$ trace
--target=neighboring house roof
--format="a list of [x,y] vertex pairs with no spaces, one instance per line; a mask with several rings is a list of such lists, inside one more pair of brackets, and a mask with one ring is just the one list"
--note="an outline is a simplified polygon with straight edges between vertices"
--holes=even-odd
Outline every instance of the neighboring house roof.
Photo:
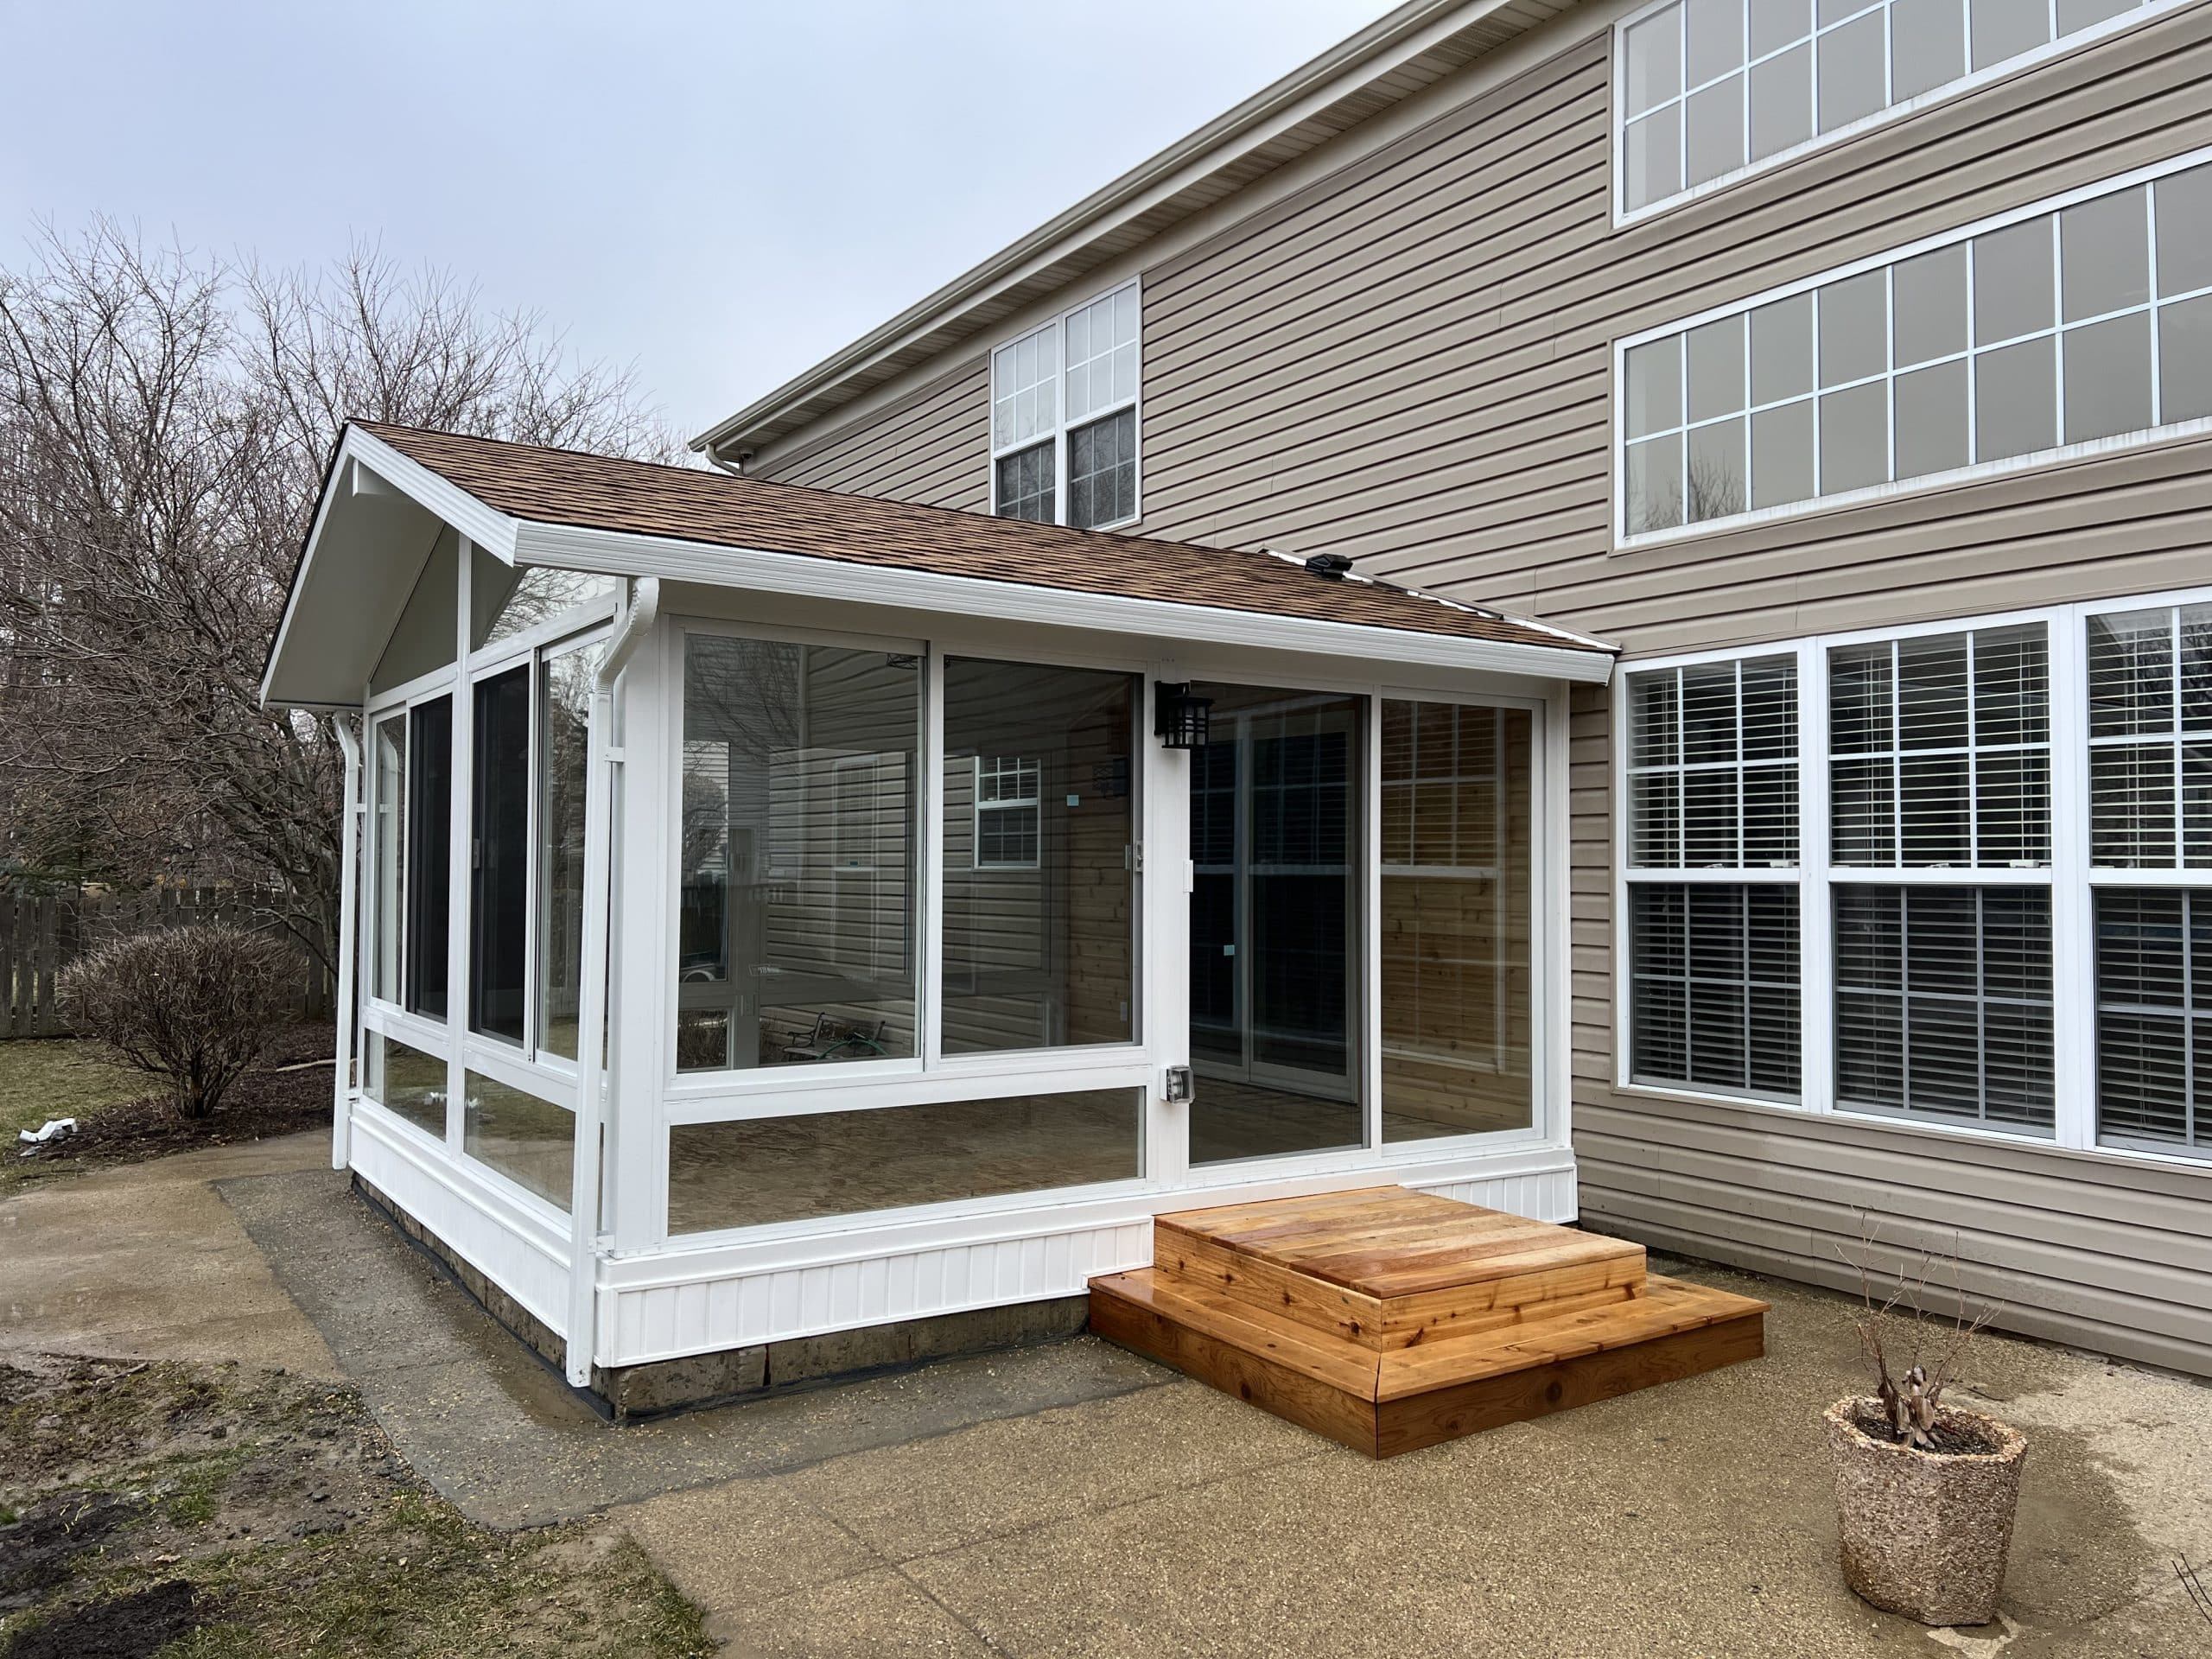
[[1108,185],[818,365],[691,441],[695,450],[768,444],[834,412],[874,388],[965,343],[1017,312],[1559,15],[1573,0],[1411,0]]
[[1580,635],[1366,578],[1327,579],[1287,556],[1062,527],[741,477],[716,470],[673,467],[377,423],[355,423],[363,431],[499,513],[518,520],[1041,588],[1534,647],[1610,653],[1613,648]]

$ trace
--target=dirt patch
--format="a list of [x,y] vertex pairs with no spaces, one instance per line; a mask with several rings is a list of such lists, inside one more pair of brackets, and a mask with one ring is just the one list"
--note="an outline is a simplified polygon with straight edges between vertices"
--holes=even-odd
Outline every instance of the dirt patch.
[[503,1533],[471,1525],[428,1489],[393,1451],[354,1394],[278,1371],[47,1357],[0,1369],[0,1659],[149,1656],[185,1637],[195,1659],[307,1652],[391,1659],[426,1654],[532,1655],[551,1652],[687,1656],[710,1652],[697,1616],[627,1539],[596,1518],[560,1529]]
[[[113,1165],[136,1163],[181,1152],[260,1141],[328,1125],[332,1109],[334,1035],[328,1024],[289,1026],[277,1037],[255,1071],[242,1078],[212,1118],[196,1121],[182,1119],[154,1079],[135,1077],[145,1092],[79,1111],[60,1101],[51,1116],[79,1117],[79,1131],[28,1154],[15,1146],[0,1152],[0,1183],[22,1182]],[[8,1067],[19,1044],[0,1044],[0,1071]]]
[[[1946,1408],[1940,1411],[1929,1435],[1933,1454],[1942,1456],[1991,1456],[2002,1449],[1999,1442],[1976,1422]],[[1877,1410],[1863,1403],[1851,1413],[1851,1425],[1868,1438],[1882,1444],[1896,1444],[1899,1439],[1891,1424]]]

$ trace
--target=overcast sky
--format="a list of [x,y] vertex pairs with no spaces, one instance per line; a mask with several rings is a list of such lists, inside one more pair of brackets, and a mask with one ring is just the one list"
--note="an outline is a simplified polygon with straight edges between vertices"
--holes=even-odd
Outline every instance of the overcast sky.
[[478,281],[494,307],[542,309],[582,356],[634,364],[641,385],[686,437],[733,411],[1387,10],[1389,0],[810,0],[810,3],[394,0],[361,8],[285,0],[0,0],[10,73],[0,110],[0,261],[19,265],[38,219],[72,227],[106,212],[158,239],[285,264],[320,262],[365,237],[409,264],[428,260]]

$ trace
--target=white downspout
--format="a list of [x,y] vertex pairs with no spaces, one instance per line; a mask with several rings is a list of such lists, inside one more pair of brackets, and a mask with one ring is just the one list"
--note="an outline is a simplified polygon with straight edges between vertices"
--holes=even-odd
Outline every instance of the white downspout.
[[609,982],[608,925],[612,890],[610,851],[614,781],[623,757],[611,742],[614,688],[626,664],[653,627],[660,594],[658,578],[638,580],[595,677],[588,723],[582,975],[577,1043],[577,1089],[570,1217],[570,1276],[565,1363],[566,1378],[575,1387],[589,1387],[595,1353],[596,1276],[601,1185],[604,1067],[602,1050]]
[[336,942],[336,1034],[334,1063],[332,1168],[341,1171],[349,1167],[355,1024],[355,982],[359,919],[357,912],[358,850],[362,828],[362,747],[346,715],[334,715],[331,721],[344,756],[343,803],[341,809],[341,890],[339,937]]

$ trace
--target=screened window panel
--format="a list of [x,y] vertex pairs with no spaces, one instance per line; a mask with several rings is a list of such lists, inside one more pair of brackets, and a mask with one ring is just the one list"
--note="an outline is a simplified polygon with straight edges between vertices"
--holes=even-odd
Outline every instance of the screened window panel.
[[2212,864],[2212,605],[2136,610],[2090,616],[2087,629],[2089,728],[2090,856],[2101,868],[2202,868]]
[[997,516],[1047,524],[1056,522],[1056,466],[1053,443],[1048,441],[997,461]]
[[1797,859],[1797,747],[1796,658],[1773,656],[1650,671],[1630,676],[1630,862],[1648,868],[1770,868],[1794,866]]
[[2142,890],[2105,888],[2095,894],[2097,1090],[2098,1135],[2101,1142],[2171,1152],[2203,1153],[2212,1149],[2212,1112],[2205,1091],[2212,1089],[2212,893],[2179,888]]
[[1834,887],[1835,1090],[1840,1108],[1967,1121],[1993,1128],[2047,1135],[2054,1124],[2050,895],[2045,888],[1862,886],[1853,882]]
[[1135,411],[1131,408],[1070,432],[1068,438],[1069,464],[1069,524],[1080,529],[1125,522],[1136,515]]
[[2050,856],[2048,642],[2043,623],[1834,647],[1829,652],[1831,857],[1839,866],[2016,867],[2046,865]]
[[1798,894],[1794,884],[1637,883],[1630,892],[1630,1075],[1633,1081],[1780,1099],[1796,1098],[1799,1090]]

